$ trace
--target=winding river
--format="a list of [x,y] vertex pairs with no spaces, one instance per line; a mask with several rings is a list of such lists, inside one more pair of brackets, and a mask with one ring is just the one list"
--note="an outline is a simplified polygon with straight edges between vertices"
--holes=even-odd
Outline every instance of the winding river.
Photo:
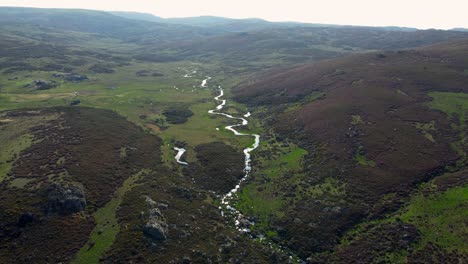
[[254,144],[248,147],[243,150],[245,158],[244,161],[244,176],[240,180],[236,186],[226,194],[222,196],[221,200],[221,204],[227,208],[230,212],[236,219],[235,224],[238,230],[245,232],[251,231],[246,227],[241,225],[241,219],[246,219],[238,210],[234,208],[231,204],[232,199],[235,193],[239,191],[241,183],[248,179],[249,176],[252,169],[251,164],[251,152],[259,147],[260,141],[260,135],[256,134],[248,134],[239,132],[235,128],[248,125],[248,120],[246,118],[250,116],[250,112],[244,115],[244,116],[245,118],[240,117],[235,117],[229,114],[218,112],[225,106],[227,99],[219,99],[224,96],[224,90],[218,85],[219,95],[214,98],[216,101],[221,102],[215,109],[207,111],[211,114],[221,115],[231,119],[242,121],[240,123],[224,127],[231,131],[237,136],[249,136],[254,137]]
[[184,165],[188,165],[188,163],[186,162],[184,162],[180,160],[182,156],[186,151],[186,149],[182,148],[174,147],[174,150],[178,151],[178,152],[175,157],[175,158],[177,162],[178,163]]
[[[250,228],[254,223],[249,221],[246,217],[241,214],[241,212],[234,208],[232,204],[234,196],[240,189],[242,183],[248,179],[252,169],[251,162],[251,152],[258,148],[260,143],[260,135],[254,134],[242,133],[236,130],[237,127],[245,126],[249,123],[246,118],[252,116],[250,112],[246,113],[243,117],[236,117],[226,113],[220,112],[226,104],[227,100],[220,98],[224,96],[224,91],[221,86],[218,86],[219,95],[218,95],[213,99],[220,103],[215,109],[207,111],[210,114],[221,115],[234,120],[238,120],[241,122],[236,124],[227,126],[224,128],[232,132],[237,136],[250,136],[254,138],[254,143],[243,150],[244,156],[244,175],[233,189],[221,197],[221,204],[220,208],[222,216],[226,212],[234,218],[236,229],[243,233],[250,233]],[[186,151],[184,148],[180,148],[174,147],[174,150],[179,151],[175,157],[175,158],[178,163],[184,165],[188,165],[188,163],[180,160],[182,156]],[[205,88],[209,86],[207,84],[211,77],[208,76],[203,80],[200,86]],[[297,257],[298,263],[306,263],[306,262]],[[189,78],[193,76],[188,74],[183,77]],[[289,254],[291,260],[293,259],[293,255]],[[279,250],[284,250],[281,246]],[[219,131],[219,127],[215,129]],[[195,71],[191,73],[197,73]],[[261,237],[265,237],[262,234]],[[269,243],[269,244],[271,248],[271,243]]]
[[207,76],[207,78],[203,80],[200,86],[204,88],[208,87],[207,84],[207,83],[212,77]]
[[[221,86],[218,86],[219,95],[213,98],[220,103],[215,109],[207,111],[210,114],[221,115],[234,120],[238,120],[241,122],[236,124],[227,126],[224,128],[232,132],[237,136],[250,136],[254,138],[254,142],[251,146],[247,147],[243,150],[244,156],[244,174],[235,187],[226,194],[221,197],[221,204],[220,209],[223,210],[222,205],[226,208],[230,214],[234,216],[236,228],[242,232],[250,232],[248,227],[252,224],[236,209],[232,205],[233,196],[240,190],[241,183],[248,179],[249,176],[252,169],[251,164],[251,152],[260,146],[260,135],[256,134],[252,134],[242,133],[236,130],[236,127],[247,126],[249,122],[246,118],[251,116],[250,112],[246,113],[243,117],[236,117],[226,113],[220,112],[226,104],[227,100],[220,98],[224,96],[224,91]],[[182,165],[188,165],[188,163],[180,160],[182,156],[186,151],[184,148],[173,147],[177,152],[175,158],[177,162]],[[206,79],[202,80],[200,87],[208,87],[208,82],[212,77],[206,75]],[[187,78],[192,77],[190,73],[183,76]],[[192,74],[197,73],[194,70]],[[224,211],[220,212],[224,215]],[[219,128],[215,129],[219,131]]]
[[192,75],[197,73],[197,71],[195,70],[191,72],[184,75],[183,77],[185,78],[189,78],[194,77]]

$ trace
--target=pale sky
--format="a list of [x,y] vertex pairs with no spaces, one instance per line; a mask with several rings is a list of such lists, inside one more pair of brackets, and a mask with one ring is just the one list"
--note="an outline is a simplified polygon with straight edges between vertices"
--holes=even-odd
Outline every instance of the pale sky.
[[0,6],[50,7],[57,8],[77,8],[116,11],[133,11],[149,13],[163,17],[182,17],[208,15],[236,18],[261,18],[272,21],[292,21],[318,23],[356,25],[381,26],[398,26],[415,27],[423,29],[431,28],[446,29],[457,27],[463,27],[468,28],[468,0],[323,0],[319,1],[313,0],[0,0]]

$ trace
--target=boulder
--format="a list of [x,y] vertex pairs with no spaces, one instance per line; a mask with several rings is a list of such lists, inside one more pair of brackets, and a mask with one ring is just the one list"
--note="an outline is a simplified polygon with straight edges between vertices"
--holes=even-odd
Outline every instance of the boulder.
[[165,220],[163,215],[158,207],[159,203],[158,203],[153,200],[148,196],[145,196],[149,209],[148,210],[148,220],[143,228],[143,233],[149,238],[155,241],[165,241],[168,237],[168,225]]
[[55,87],[59,85],[54,81],[48,81],[40,79],[33,81],[34,88],[38,90],[47,90]]
[[67,215],[79,212],[84,210],[86,206],[85,192],[82,187],[77,185],[63,186],[59,184],[54,184],[51,189],[48,196],[47,210],[47,214],[56,213],[63,215]]
[[183,263],[184,264],[188,264],[192,263],[192,261],[190,257],[186,256],[183,258],[182,264]]
[[145,235],[150,238],[154,240],[163,241],[167,239],[168,237],[168,226],[165,222],[160,219],[155,218],[151,218],[145,225],[143,230]]
[[88,77],[84,75],[74,74],[66,74],[63,79],[66,81],[71,82],[80,82],[88,80]]

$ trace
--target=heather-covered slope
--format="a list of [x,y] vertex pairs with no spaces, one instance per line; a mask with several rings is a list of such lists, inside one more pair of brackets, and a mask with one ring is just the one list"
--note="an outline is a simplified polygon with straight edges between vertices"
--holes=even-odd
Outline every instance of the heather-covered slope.
[[325,59],[339,57],[353,53],[380,50],[391,50],[425,46],[440,42],[466,39],[468,34],[464,32],[433,30],[399,31],[386,30],[382,28],[370,27],[314,27],[298,26],[289,28],[280,27],[219,35],[205,38],[201,38],[183,42],[175,46],[176,50],[181,54],[206,61],[208,58],[212,60],[221,58],[223,65],[235,66],[239,69],[250,66],[252,70],[264,70],[265,66],[277,66],[283,64],[313,62]]
[[[358,224],[374,219],[381,219],[389,213],[401,210],[408,197],[419,185],[447,172],[460,171],[466,169],[466,129],[468,81],[467,69],[468,61],[468,42],[463,41],[413,50],[365,54],[273,71],[236,88],[235,95],[237,100],[263,111],[264,117],[284,142],[292,142],[309,152],[303,159],[303,172],[292,172],[294,181],[288,180],[292,173],[287,173],[271,179],[271,185],[265,183],[261,166],[252,183],[262,190],[257,195],[281,201],[284,214],[277,215],[270,225],[283,243],[306,257],[314,253],[334,250],[346,232]],[[390,253],[408,248],[410,243],[424,243],[415,236],[402,248],[399,243],[390,246]],[[440,232],[452,232],[457,238],[463,235],[449,228]],[[396,225],[376,232],[408,227]],[[457,186],[463,186],[465,180],[459,180]],[[391,240],[399,240],[403,238],[389,236]],[[426,215],[426,220],[431,221],[430,215]],[[462,252],[467,253],[466,248],[461,248]],[[376,236],[368,235],[367,240]]]
[[90,215],[113,199],[114,192],[132,175],[145,169],[157,171],[161,165],[160,138],[147,134],[140,128],[110,110],[64,107],[1,112],[0,134],[3,144],[14,144],[9,152],[3,151],[2,155],[8,153],[11,157],[2,168],[8,165],[11,169],[6,175],[2,173],[0,177],[1,200],[0,205],[1,216],[0,239],[2,246],[0,250],[0,263],[23,263],[28,260],[38,263],[57,262],[69,260],[77,250],[84,245],[95,223]]
[[[353,55],[379,49],[407,48],[468,37],[464,32],[387,30],[380,28],[349,27],[307,28],[299,26],[225,34],[226,30],[214,25],[201,28],[127,19],[96,11],[76,10],[0,8],[0,248],[0,263],[123,263],[285,263],[299,256],[312,262],[393,262],[397,259],[454,261],[466,254],[466,205],[466,124],[467,42],[462,42],[412,50]],[[250,231],[246,235],[236,229],[235,220],[219,209],[221,196],[239,184],[245,163],[243,150],[254,142],[251,137],[234,136],[226,127],[238,121],[209,113],[216,105],[219,86],[225,89],[225,113],[248,119],[248,126],[238,127],[239,132],[261,134],[261,145],[252,152],[253,177],[243,183],[231,205],[248,217],[237,220]],[[347,55],[351,57],[292,67],[292,63],[317,61]],[[187,149],[181,158],[189,164],[177,163],[175,147]],[[241,104],[233,101],[232,87],[243,82],[234,92]],[[265,74],[245,82],[246,75]],[[271,67],[283,68],[265,73]]]

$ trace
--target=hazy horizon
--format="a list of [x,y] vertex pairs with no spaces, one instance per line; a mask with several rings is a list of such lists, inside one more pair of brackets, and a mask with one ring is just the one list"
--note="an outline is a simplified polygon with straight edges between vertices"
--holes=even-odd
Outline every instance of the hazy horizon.
[[433,28],[437,29],[468,28],[468,18],[463,11],[468,9],[468,2],[460,0],[446,0],[443,4],[417,0],[409,2],[403,0],[385,1],[378,1],[364,0],[350,1],[330,0],[326,2],[318,1],[294,0],[287,1],[245,0],[232,1],[212,0],[187,1],[179,0],[164,0],[160,1],[142,0],[127,1],[121,0],[103,0],[99,1],[83,0],[76,2],[72,2],[56,0],[0,0],[0,6],[51,8],[73,8],[109,11],[124,11],[148,13],[165,18],[178,17],[215,16],[233,18],[259,18],[274,22],[289,21],[311,23],[331,24],[365,26],[388,26],[411,27],[423,29]]

